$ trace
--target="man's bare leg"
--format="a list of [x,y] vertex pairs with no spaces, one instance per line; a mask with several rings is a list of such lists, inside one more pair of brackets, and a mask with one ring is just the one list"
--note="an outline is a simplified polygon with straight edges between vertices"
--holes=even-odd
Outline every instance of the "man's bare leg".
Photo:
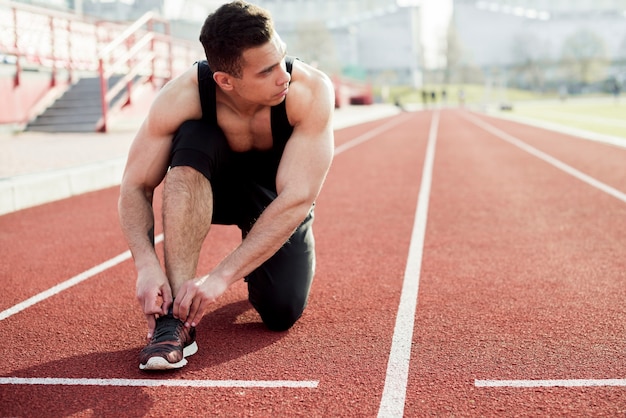
[[166,274],[170,282],[173,296],[176,297],[177,292],[185,281],[195,278],[198,261],[202,245],[211,226],[213,203],[212,189],[210,183],[201,173],[190,167],[178,166],[170,169],[166,177],[163,194],[163,218],[165,261]]
[[[166,272],[174,298],[184,282],[195,277],[200,250],[211,225],[212,215],[212,191],[209,181],[195,169],[185,166],[178,166],[170,169],[166,176],[163,194],[163,212],[165,259]],[[155,332],[150,342],[140,353],[140,370],[164,370],[180,368],[187,364],[186,357],[195,354],[198,349],[195,339],[195,328],[186,328],[180,320],[169,314],[156,319]]]

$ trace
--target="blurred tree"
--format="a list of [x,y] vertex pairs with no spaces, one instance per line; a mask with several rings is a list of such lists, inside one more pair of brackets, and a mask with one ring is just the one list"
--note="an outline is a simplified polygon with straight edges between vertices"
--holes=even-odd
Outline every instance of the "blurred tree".
[[580,82],[586,85],[596,82],[605,78],[608,62],[605,44],[601,37],[589,30],[583,29],[576,32],[565,40],[563,47],[562,62],[566,71],[573,81]]
[[533,33],[527,32],[516,35],[513,39],[511,49],[516,61],[512,68],[512,72],[520,87],[529,88],[535,91],[539,91],[543,89],[546,75],[546,64],[549,60],[549,46]]
[[[444,84],[449,84],[464,73],[459,70],[461,70],[463,54],[462,45],[455,26],[451,23],[448,27],[446,42],[442,43],[444,49],[443,54],[445,59],[444,62],[446,63],[444,71]],[[464,80],[457,80],[463,84]]]
[[319,21],[299,22],[294,44],[289,46],[290,53],[296,56],[330,74],[335,74],[340,72],[341,68],[332,35],[323,22]]
[[618,50],[617,56],[617,60],[623,62],[623,64],[626,59],[626,35],[622,40],[620,46]]

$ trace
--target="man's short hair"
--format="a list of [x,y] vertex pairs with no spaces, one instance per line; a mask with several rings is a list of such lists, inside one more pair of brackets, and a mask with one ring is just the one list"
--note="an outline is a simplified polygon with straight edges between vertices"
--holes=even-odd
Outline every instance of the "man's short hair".
[[270,41],[274,32],[273,22],[269,12],[255,5],[240,0],[236,0],[221,6],[206,18],[201,31],[199,39],[203,46],[209,66],[212,71],[222,71],[236,77],[241,77],[243,64],[242,59],[243,52],[247,49],[261,46]]

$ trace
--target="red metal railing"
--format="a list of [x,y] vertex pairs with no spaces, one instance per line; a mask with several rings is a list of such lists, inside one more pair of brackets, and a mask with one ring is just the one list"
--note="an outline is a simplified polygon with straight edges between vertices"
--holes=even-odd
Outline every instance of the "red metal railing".
[[[57,84],[58,70],[67,71],[67,84],[71,83],[79,72],[98,74],[101,80],[102,117],[97,127],[99,131],[106,131],[108,118],[112,110],[130,103],[133,82],[146,81],[169,80],[203,55],[200,43],[171,38],[169,23],[153,13],[147,13],[131,25],[101,21],[64,12],[4,0],[0,0],[0,58],[16,66],[13,81],[14,89],[20,85],[24,67],[46,68],[51,71],[49,89]],[[123,76],[114,86],[109,86],[109,81],[114,74]],[[112,101],[121,95],[123,100]]]
[[6,60],[12,61],[16,69],[13,80],[14,88],[20,85],[22,72],[25,67],[47,68],[51,71],[50,86],[56,86],[59,69],[67,71],[68,83],[73,79],[77,71],[93,71],[97,70],[96,52],[112,38],[123,30],[123,25],[107,22],[101,22],[69,13],[3,0],[0,3],[0,54],[4,55]]
[[[106,132],[108,115],[110,110],[116,110],[131,103],[132,87],[134,83],[151,82],[155,85],[157,79],[166,82],[178,74],[176,66],[181,63],[186,66],[201,57],[199,44],[172,38],[170,32],[170,23],[152,12],[148,12],[131,25],[123,32],[102,49],[98,56],[98,70],[100,78],[102,113],[102,117],[98,124],[97,129],[102,132]],[[109,81],[114,74],[123,76],[113,86],[109,86]],[[113,101],[120,93],[124,93],[124,100]],[[161,26],[161,31],[157,31],[157,26]]]
[[[100,81],[102,116],[97,128],[101,131],[106,131],[108,113],[116,96],[125,90],[125,99],[120,102],[120,107],[130,104],[132,95],[132,86],[138,77],[140,82],[150,81],[154,82],[157,77],[167,81],[173,76],[172,60],[166,57],[171,57],[172,45],[169,22],[157,17],[153,12],[148,12],[130,26],[98,53],[98,70]],[[109,79],[115,75],[123,75],[113,86],[109,86]],[[167,51],[164,56],[157,53],[160,43]],[[164,69],[158,66],[159,58],[164,58]],[[155,25],[162,25],[162,33],[155,32]]]

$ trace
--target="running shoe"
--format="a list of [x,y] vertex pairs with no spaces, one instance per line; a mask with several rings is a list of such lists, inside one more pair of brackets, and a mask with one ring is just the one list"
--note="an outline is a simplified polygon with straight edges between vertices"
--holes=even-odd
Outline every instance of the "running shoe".
[[140,363],[139,368],[142,370],[164,370],[181,368],[187,364],[186,357],[190,356],[196,353],[198,349],[195,339],[195,328],[186,328],[183,322],[169,313],[168,315],[159,317],[156,321],[156,325],[154,334],[149,343],[144,347],[140,353]]

